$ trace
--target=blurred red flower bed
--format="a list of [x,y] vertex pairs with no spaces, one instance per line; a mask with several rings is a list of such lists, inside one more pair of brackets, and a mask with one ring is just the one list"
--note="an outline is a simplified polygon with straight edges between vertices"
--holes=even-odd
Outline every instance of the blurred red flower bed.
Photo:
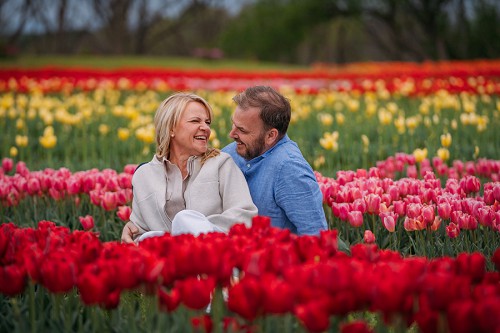
[[19,68],[0,69],[0,91],[12,90],[27,91],[38,85],[45,91],[60,91],[77,89],[90,90],[99,86],[108,87],[117,87],[122,89],[185,90],[203,89],[208,90],[241,90],[251,85],[266,84],[279,88],[284,87],[294,88],[297,92],[314,93],[324,89],[338,91],[376,91],[382,82],[389,92],[400,92],[407,95],[424,95],[441,90],[446,90],[453,93],[463,92],[476,93],[500,93],[500,60],[477,60],[475,61],[425,62],[421,64],[396,62],[384,63],[361,63],[342,66],[315,65],[309,70],[280,71],[276,70],[247,71],[241,70],[213,70],[136,67],[130,68],[106,69],[50,66],[33,69]]

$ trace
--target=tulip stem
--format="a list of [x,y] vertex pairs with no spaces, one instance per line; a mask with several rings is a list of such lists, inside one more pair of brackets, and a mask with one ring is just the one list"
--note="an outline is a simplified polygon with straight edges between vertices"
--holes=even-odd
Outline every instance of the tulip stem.
[[35,305],[35,293],[34,289],[35,289],[34,283],[30,278],[29,285],[29,289],[28,287],[29,293],[29,312],[31,328],[31,332],[36,332],[35,323],[36,314]]

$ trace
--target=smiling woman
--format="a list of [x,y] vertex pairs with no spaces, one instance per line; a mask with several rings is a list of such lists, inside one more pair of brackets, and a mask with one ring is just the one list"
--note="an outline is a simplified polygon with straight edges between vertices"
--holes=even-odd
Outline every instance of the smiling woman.
[[211,106],[201,97],[190,93],[177,93],[164,100],[157,109],[154,121],[157,146],[156,153],[151,162],[145,164],[136,170],[132,179],[133,193],[132,211],[129,222],[125,225],[122,234],[122,241],[127,242],[144,239],[150,236],[158,236],[165,232],[176,234],[189,233],[197,235],[208,232],[227,232],[233,224],[242,222],[250,226],[252,217],[257,214],[257,209],[252,201],[245,178],[230,156],[214,148],[207,147],[211,131],[210,126],[213,114]]

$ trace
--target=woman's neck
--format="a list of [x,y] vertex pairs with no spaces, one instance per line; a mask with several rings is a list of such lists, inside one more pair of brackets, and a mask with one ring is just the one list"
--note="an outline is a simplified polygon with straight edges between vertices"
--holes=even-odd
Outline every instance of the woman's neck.
[[174,154],[171,153],[168,159],[171,163],[176,165],[179,169],[182,175],[183,180],[184,179],[186,178],[188,174],[187,165],[188,160],[190,156],[178,156]]

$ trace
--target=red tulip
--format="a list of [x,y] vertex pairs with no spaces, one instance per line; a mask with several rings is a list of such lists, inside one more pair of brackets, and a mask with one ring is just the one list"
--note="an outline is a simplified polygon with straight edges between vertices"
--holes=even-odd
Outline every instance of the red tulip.
[[211,295],[215,287],[215,281],[213,277],[202,278],[192,277],[185,278],[187,279],[177,281],[176,286],[179,289],[181,300],[187,307],[192,309],[199,310],[205,308],[209,304],[211,299]]
[[73,256],[73,254],[63,250],[57,250],[59,251],[54,251],[47,255],[42,262],[40,268],[40,275],[42,284],[50,291],[54,293],[64,293],[70,291],[75,286],[78,274],[78,267]]
[[366,322],[359,320],[358,321],[354,321],[349,323],[345,323],[341,325],[340,330],[341,333],[372,333],[373,331],[367,324]]
[[492,259],[491,259],[494,264],[497,271],[500,272],[500,247],[498,247],[493,254]]
[[477,320],[474,314],[474,310],[477,306],[470,300],[465,300],[457,302],[451,304],[447,311],[448,328],[450,332],[459,333],[469,333],[477,332]]
[[194,331],[197,332],[201,331],[207,333],[212,332],[213,328],[212,318],[208,315],[202,315],[200,316],[191,318],[191,325]]
[[228,309],[236,313],[247,320],[254,320],[261,311],[263,295],[262,294],[262,287],[259,281],[255,278],[247,276],[242,279],[229,290],[229,296],[227,305]]
[[14,296],[22,293],[26,286],[27,280],[27,276],[26,271],[23,266],[14,264],[9,265],[0,265],[0,293],[9,296]]
[[330,325],[327,301],[325,299],[321,299],[316,301],[312,301],[306,304],[298,305],[295,309],[295,314],[299,320],[309,332],[322,332],[328,329],[329,325]]
[[458,274],[469,275],[472,279],[473,283],[478,283],[482,280],[485,275],[486,269],[486,261],[484,257],[481,253],[476,252],[472,253],[459,253],[456,259]]
[[162,311],[168,312],[172,312],[176,310],[180,303],[181,299],[179,290],[175,288],[171,290],[168,292],[163,288],[159,287],[161,288],[158,288],[158,294],[159,306]]
[[267,274],[261,279],[262,284],[263,298],[262,305],[263,303],[263,312],[271,314],[277,314],[291,312],[294,306],[295,292],[296,287],[285,281],[272,275]]
[[97,262],[85,266],[79,276],[78,275],[77,285],[82,302],[87,305],[99,305],[109,309],[115,308],[118,306],[120,298],[120,290],[115,287],[115,281],[116,277],[106,264],[106,261],[95,261]]

